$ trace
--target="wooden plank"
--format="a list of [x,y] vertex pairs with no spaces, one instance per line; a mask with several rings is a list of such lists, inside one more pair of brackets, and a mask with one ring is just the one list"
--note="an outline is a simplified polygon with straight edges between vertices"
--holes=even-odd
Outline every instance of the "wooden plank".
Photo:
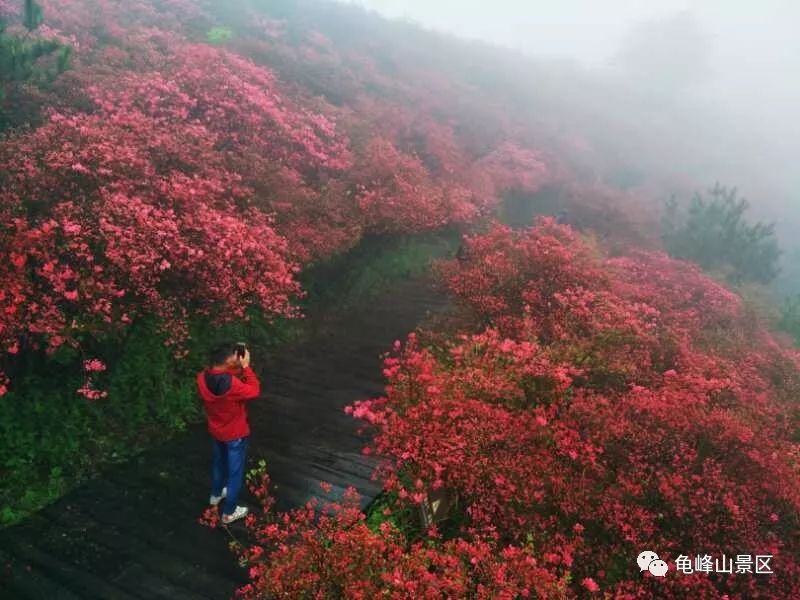
[[[184,592],[175,592],[176,597],[182,593],[191,592],[192,597],[212,599],[231,591],[229,579],[207,572],[194,562],[183,558],[171,545],[154,544],[151,540],[145,540],[138,534],[146,517],[134,522],[126,523],[117,519],[112,523],[102,519],[97,519],[95,514],[88,514],[76,509],[71,511],[67,517],[62,514],[53,516],[53,525],[65,529],[80,529],[79,533],[102,545],[111,552],[137,566],[145,568],[151,580],[156,575],[169,585],[159,585],[159,588],[180,590]],[[125,578],[115,578],[118,583]],[[131,569],[125,570],[130,575]]]
[[[246,571],[239,567],[227,546],[228,535],[247,535],[241,523],[227,531],[204,528],[196,522],[206,505],[210,480],[210,442],[204,427],[200,425],[122,465],[112,465],[96,480],[87,482],[38,515],[13,528],[0,531],[0,561],[9,556],[13,565],[1,582],[19,598],[128,600],[134,598],[185,600],[227,598],[246,581]],[[388,291],[385,300],[375,299],[362,309],[333,314],[311,315],[317,336],[271,355],[262,364],[266,398],[250,406],[252,430],[250,462],[265,457],[278,510],[287,510],[316,497],[324,502],[341,494],[351,484],[361,492],[364,507],[381,491],[371,477],[377,459],[360,454],[367,440],[357,432],[362,424],[342,412],[345,405],[384,393],[380,356],[397,339],[403,339],[425,315],[440,309],[447,301],[424,280],[409,280]],[[320,488],[320,480],[334,486],[329,495]],[[255,505],[246,494],[242,501]]]
[[30,564],[49,578],[63,586],[67,590],[87,600],[133,600],[143,596],[133,595],[117,586],[93,575],[88,571],[76,568],[69,564],[37,548],[29,541],[17,539],[13,536],[7,535],[2,542],[5,549],[16,558]]
[[119,505],[112,510],[100,510],[95,506],[81,506],[82,510],[101,527],[115,527],[125,533],[129,532],[144,543],[162,552],[168,552],[212,577],[240,584],[246,581],[244,572],[236,566],[233,556],[227,546],[227,540],[217,532],[202,526],[193,518],[184,518],[188,515],[199,516],[203,505],[196,507],[194,513],[187,512],[177,513],[158,508],[156,504],[148,502],[148,510],[143,515],[142,506],[135,507]]
[[22,562],[8,553],[0,550],[0,598],[5,598],[17,600],[80,600],[80,597],[74,594],[57,582],[47,577],[44,573],[28,564]]

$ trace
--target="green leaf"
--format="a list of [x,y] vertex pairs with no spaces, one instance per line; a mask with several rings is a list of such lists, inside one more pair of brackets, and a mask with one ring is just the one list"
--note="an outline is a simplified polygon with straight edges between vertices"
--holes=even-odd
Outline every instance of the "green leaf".
[[206,37],[208,43],[216,45],[222,44],[231,39],[233,32],[229,27],[214,27],[207,32]]
[[38,3],[33,0],[25,0],[23,18],[23,24],[28,31],[32,31],[38,28],[41,24],[43,20],[43,15],[41,7]]

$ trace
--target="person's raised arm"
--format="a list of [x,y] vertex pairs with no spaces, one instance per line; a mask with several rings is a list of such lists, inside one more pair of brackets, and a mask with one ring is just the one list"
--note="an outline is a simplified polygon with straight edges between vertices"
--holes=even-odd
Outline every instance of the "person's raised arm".
[[250,366],[250,355],[249,350],[245,350],[245,355],[241,358],[242,373],[240,377],[234,376],[229,394],[230,399],[243,401],[252,400],[258,398],[260,394],[260,382],[256,374]]

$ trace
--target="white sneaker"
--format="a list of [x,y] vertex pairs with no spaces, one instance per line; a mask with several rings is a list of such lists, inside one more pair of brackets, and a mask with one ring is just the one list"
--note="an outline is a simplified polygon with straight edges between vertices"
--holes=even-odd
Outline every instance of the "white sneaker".
[[223,515],[221,520],[223,524],[227,525],[245,517],[249,513],[249,509],[244,506],[237,506],[235,510],[232,514],[228,515]]
[[220,496],[211,495],[209,499],[209,504],[212,506],[216,506],[226,497],[227,493],[227,488],[223,487],[222,491]]

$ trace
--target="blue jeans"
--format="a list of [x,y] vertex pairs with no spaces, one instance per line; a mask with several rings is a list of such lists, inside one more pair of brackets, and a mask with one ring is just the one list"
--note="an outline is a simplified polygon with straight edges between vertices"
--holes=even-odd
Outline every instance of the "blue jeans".
[[231,515],[235,510],[244,479],[248,440],[247,436],[232,441],[224,442],[212,439],[212,495],[217,496],[221,495],[223,487],[227,487],[226,497],[222,504],[222,515]]

